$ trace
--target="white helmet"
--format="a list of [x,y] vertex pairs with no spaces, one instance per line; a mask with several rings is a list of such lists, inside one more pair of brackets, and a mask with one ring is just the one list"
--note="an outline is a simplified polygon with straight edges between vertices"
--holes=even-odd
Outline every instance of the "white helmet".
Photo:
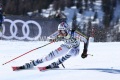
[[58,30],[67,30],[68,26],[65,22],[61,22],[58,26]]

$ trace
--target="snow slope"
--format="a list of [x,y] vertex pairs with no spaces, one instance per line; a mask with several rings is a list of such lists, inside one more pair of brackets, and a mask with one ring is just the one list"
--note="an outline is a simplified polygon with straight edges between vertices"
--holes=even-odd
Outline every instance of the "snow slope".
[[[66,69],[62,69],[62,67],[60,66],[62,70],[51,70],[43,72],[40,72],[37,68],[36,66],[35,68],[28,70],[16,71],[12,71],[11,66],[18,66],[30,61],[31,60],[35,59],[40,58],[46,55],[52,50],[53,50],[61,44],[63,42],[59,42],[53,43],[47,46],[34,51],[15,60],[5,65],[1,65],[4,63],[22,54],[35,48],[43,45],[49,42],[45,41],[47,42],[37,41],[32,41],[28,42],[20,41],[2,41],[1,39],[0,44],[0,80],[119,80],[120,78],[120,52],[119,54],[120,46],[120,42],[112,42],[100,43],[102,42],[96,43],[90,43],[89,47],[88,54],[93,54],[93,56],[89,56],[85,59],[82,59],[80,55],[79,55],[68,60],[64,63]],[[38,65],[39,66],[43,66],[47,65],[56,60],[55,58],[54,60]],[[83,43],[81,43],[80,48],[81,49],[80,54],[82,53],[83,45]]]

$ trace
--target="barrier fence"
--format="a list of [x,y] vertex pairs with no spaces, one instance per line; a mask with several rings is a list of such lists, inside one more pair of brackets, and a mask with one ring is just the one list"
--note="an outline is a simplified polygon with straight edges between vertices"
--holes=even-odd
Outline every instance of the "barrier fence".
[[33,18],[22,16],[7,16],[4,20],[2,27],[1,39],[10,40],[45,40],[50,34],[54,33],[57,29],[58,24],[62,21],[64,20],[60,19],[55,19],[39,18]]

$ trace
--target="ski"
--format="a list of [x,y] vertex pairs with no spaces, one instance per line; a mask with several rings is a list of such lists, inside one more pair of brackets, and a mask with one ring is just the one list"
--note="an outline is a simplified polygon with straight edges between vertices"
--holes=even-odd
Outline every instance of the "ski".
[[30,70],[34,68],[32,68],[26,69],[20,66],[12,66],[12,70],[14,71],[25,70]]
[[78,70],[76,71],[81,70],[86,70],[88,69],[76,68],[55,68],[47,69],[44,67],[38,67],[39,71],[43,72],[48,71],[61,71],[61,70],[65,71],[69,70],[67,71],[71,70],[69,71],[73,71]]
[[26,69],[19,66],[13,66],[11,67],[13,71],[17,71],[28,70],[37,70],[39,69],[35,67],[29,68]]

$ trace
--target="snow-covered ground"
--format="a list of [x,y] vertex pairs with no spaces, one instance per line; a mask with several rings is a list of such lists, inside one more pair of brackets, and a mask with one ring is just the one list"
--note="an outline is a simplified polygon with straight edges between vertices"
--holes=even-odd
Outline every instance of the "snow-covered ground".
[[[35,48],[43,45],[48,43],[50,42],[34,41],[27,42],[21,41],[2,41],[1,39],[0,44],[0,80],[119,80],[120,78],[120,55],[119,50],[120,52],[120,42],[112,42],[100,43],[102,42],[96,43],[90,43],[89,46],[88,54],[93,54],[93,56],[89,56],[85,59],[83,59],[82,60],[81,55],[79,55],[68,60],[64,63],[64,64],[66,68],[64,69],[62,69],[62,66],[60,66],[62,70],[48,70],[50,71],[40,72],[37,68],[36,66],[35,68],[28,70],[16,71],[12,71],[11,66],[18,66],[35,59],[40,58],[46,55],[52,50],[53,50],[61,44],[63,42],[59,42],[53,43],[49,45],[34,51],[23,56],[5,65],[1,65],[4,63],[22,54]],[[55,58],[54,60],[38,65],[39,66],[43,66],[47,65],[56,60]],[[82,42],[80,46],[81,50],[79,54],[82,54],[83,44]]]

